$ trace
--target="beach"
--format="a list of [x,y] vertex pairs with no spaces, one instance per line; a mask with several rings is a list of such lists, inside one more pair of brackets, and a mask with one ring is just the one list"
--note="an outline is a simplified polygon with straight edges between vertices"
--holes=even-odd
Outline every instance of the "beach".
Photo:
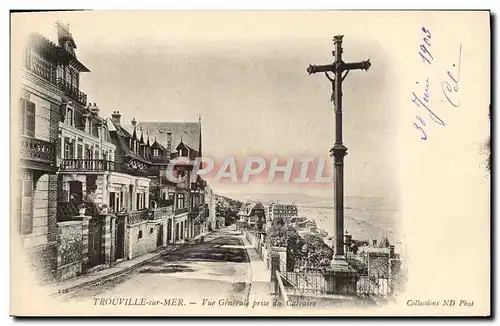
[[[397,203],[391,202],[384,198],[353,196],[346,196],[344,202],[344,229],[357,240],[368,240],[371,244],[374,239],[379,242],[383,235],[387,237],[390,243],[396,244],[402,240],[398,231],[398,223],[401,219],[400,212]],[[294,203],[298,208],[298,212],[299,216],[316,222],[318,228],[327,231],[329,237],[334,235],[334,209],[333,198],[329,197],[320,197],[294,193],[254,193],[252,194],[241,194],[233,197],[245,201],[250,200],[259,201],[266,203],[273,201],[285,203]]]

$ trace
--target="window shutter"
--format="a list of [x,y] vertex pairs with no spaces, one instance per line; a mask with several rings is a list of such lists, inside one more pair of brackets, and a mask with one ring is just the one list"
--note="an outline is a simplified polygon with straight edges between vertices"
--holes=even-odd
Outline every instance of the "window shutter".
[[30,234],[33,230],[33,209],[32,205],[33,197],[33,180],[22,180],[22,200],[21,223],[21,234]]
[[25,101],[27,101],[23,98],[20,98],[20,120],[21,134],[24,135],[25,133]]
[[25,107],[26,111],[25,112],[25,133],[27,136],[34,137],[35,133],[35,103],[27,101],[27,105]]

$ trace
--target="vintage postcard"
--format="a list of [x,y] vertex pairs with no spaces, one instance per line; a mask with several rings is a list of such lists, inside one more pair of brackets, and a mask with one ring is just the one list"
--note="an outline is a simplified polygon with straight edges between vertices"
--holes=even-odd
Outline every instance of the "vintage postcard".
[[490,243],[490,15],[489,11],[310,11],[96,11],[11,13],[11,315],[24,316],[490,316]]

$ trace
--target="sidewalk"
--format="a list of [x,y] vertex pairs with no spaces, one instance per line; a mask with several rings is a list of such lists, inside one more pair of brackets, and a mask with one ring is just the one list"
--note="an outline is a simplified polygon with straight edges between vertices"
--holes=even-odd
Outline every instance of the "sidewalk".
[[262,300],[271,301],[273,300],[272,291],[272,284],[270,278],[270,272],[267,268],[264,262],[259,255],[253,246],[249,242],[244,235],[239,236],[243,242],[248,254],[250,261],[250,271],[251,285],[249,299],[251,303],[254,300]]
[[61,294],[66,294],[82,288],[99,284],[131,271],[161,256],[170,252],[176,251],[182,247],[188,245],[187,243],[181,244],[168,245],[168,247],[159,249],[153,252],[145,254],[131,260],[125,260],[120,262],[109,268],[104,269],[60,282],[54,285],[55,291],[52,296],[57,296]]
[[54,287],[56,289],[52,296],[57,296],[62,294],[66,294],[83,288],[103,283],[138,268],[147,263],[160,257],[161,256],[180,249],[191,244],[199,243],[200,238],[212,233],[210,232],[206,232],[184,242],[179,244],[171,244],[164,248],[157,249],[156,251],[145,254],[130,260],[124,260],[108,268],[106,268],[77,277],[56,283]]

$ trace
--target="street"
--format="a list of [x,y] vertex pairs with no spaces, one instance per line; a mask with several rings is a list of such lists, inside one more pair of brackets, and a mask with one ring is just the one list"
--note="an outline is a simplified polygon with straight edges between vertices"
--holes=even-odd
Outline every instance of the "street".
[[72,301],[91,300],[95,298],[138,297],[154,300],[163,300],[167,298],[181,298],[185,304],[194,303],[200,304],[203,299],[219,301],[221,298],[228,301],[244,301],[249,299],[251,285],[249,256],[240,237],[227,229],[214,232],[206,236],[203,244],[193,244],[182,247],[177,251],[171,252],[145,264],[132,272],[114,279],[104,284],[81,290],[66,297]]

